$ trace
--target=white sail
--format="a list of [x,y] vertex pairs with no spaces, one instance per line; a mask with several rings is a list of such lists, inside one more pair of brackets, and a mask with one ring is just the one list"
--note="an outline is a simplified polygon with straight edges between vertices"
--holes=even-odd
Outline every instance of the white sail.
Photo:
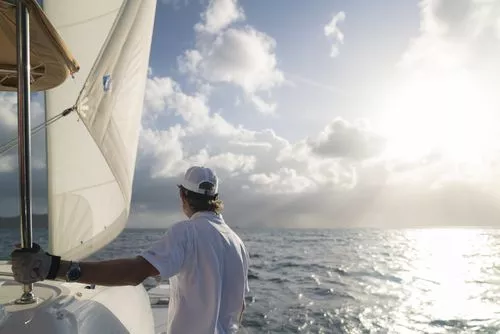
[[49,251],[64,258],[79,259],[86,257],[109,243],[123,230],[128,218],[144,94],[156,5],[156,0],[44,0],[44,10],[80,63],[80,71],[75,78],[46,93],[46,117],[49,119],[76,104],[78,113],[71,113],[49,126],[47,130],[47,151],[49,214]]

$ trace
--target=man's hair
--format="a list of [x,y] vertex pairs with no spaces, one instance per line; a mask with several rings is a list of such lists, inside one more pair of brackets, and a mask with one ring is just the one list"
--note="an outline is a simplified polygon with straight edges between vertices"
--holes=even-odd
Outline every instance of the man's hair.
[[[193,213],[201,211],[211,211],[217,213],[221,213],[223,209],[223,202],[218,197],[218,195],[213,196],[196,193],[187,189],[180,185],[178,187],[186,199],[188,204],[193,212]],[[203,188],[204,184],[202,183],[199,188]],[[205,183],[209,184],[208,182]]]

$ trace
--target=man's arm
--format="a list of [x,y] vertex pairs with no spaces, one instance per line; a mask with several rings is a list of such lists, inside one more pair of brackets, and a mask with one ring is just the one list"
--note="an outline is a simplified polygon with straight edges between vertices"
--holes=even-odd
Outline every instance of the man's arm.
[[[158,270],[141,256],[134,258],[122,259],[94,262],[80,262],[81,276],[78,282],[82,283],[109,286],[137,285],[143,282],[147,277],[160,275]],[[65,279],[68,270],[71,262],[62,260],[57,275],[58,278]]]
[[[108,286],[137,285],[144,281],[147,277],[160,275],[165,279],[178,273],[183,266],[185,247],[185,235],[183,226],[177,226],[182,230],[178,233],[169,233],[163,238],[155,242],[147,251],[135,258],[122,259],[94,262],[79,262],[81,272],[77,281],[82,283]],[[46,279],[66,278],[71,262],[63,260],[59,257],[45,252],[38,244],[34,243],[32,248],[17,248],[11,254],[11,267],[16,281],[25,284],[37,282]],[[169,230],[175,232],[175,225]]]

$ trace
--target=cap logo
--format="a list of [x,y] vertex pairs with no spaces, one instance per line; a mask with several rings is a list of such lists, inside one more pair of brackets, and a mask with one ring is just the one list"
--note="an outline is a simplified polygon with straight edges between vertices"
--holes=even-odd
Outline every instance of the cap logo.
[[203,182],[199,185],[199,189],[204,190],[205,194],[209,194],[208,193],[213,191],[214,187],[214,185],[212,183],[208,182]]

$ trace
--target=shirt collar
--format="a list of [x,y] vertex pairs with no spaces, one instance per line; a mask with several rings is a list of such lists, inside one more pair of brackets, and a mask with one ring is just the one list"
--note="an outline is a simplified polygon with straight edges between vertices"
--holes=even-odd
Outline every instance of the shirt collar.
[[190,220],[192,220],[201,217],[216,217],[220,219],[222,218],[221,215],[211,211],[198,211],[191,216]]

